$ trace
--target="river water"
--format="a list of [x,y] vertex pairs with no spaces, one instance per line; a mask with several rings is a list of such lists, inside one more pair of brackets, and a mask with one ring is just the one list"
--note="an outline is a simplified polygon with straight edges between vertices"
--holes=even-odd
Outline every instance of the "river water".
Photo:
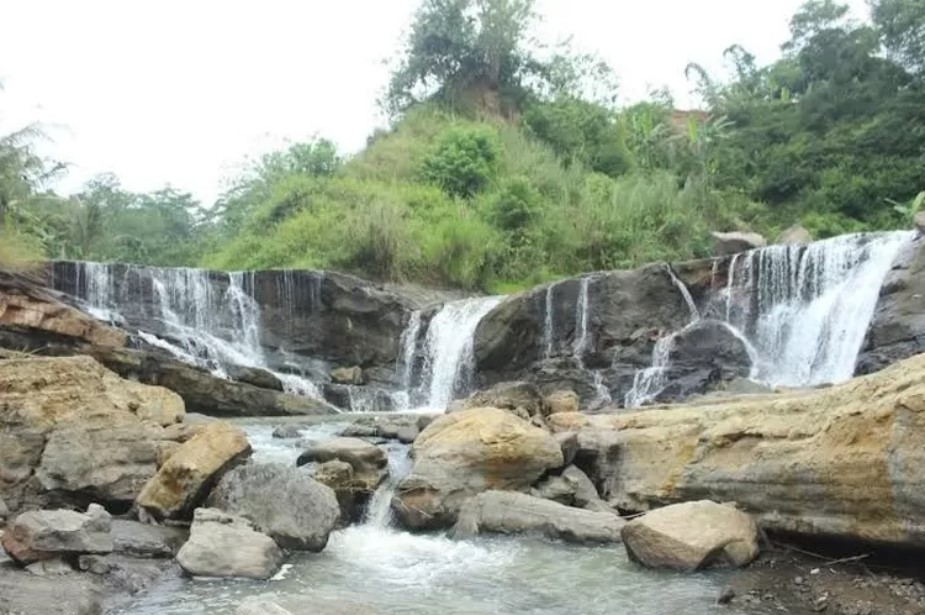
[[[271,581],[219,580],[175,578],[155,587],[119,613],[141,615],[233,615],[238,605],[248,596],[267,593],[305,598],[305,613],[312,613],[312,599],[353,602],[381,614],[438,614],[453,615],[502,614],[658,615],[671,614],[699,615],[735,612],[714,604],[730,573],[711,572],[686,575],[645,569],[629,561],[622,546],[577,547],[534,538],[508,538],[500,537],[454,540],[442,534],[411,534],[390,526],[386,507],[389,493],[379,494],[372,504],[366,523],[332,533],[327,549],[317,554],[292,554],[286,568]],[[275,423],[263,421],[242,422],[255,449],[252,463],[294,463],[302,447],[297,439],[283,440],[270,437]],[[302,430],[303,440],[324,439],[336,433],[350,418],[342,415]],[[389,444],[390,468],[398,475],[408,470],[407,446]]]

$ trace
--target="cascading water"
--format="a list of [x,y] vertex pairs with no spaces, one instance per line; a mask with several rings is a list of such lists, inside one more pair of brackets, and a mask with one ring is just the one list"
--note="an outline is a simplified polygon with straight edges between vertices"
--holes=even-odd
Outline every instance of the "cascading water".
[[[226,367],[230,364],[269,370],[260,341],[260,308],[253,296],[255,287],[253,273],[237,272],[227,274],[227,288],[223,294],[216,293],[210,275],[222,275],[199,269],[183,268],[170,269],[126,266],[126,275],[142,272],[150,282],[155,312],[152,317],[163,325],[163,335],[154,335],[149,332],[138,332],[142,339],[169,352],[178,359],[207,369],[217,376],[227,377]],[[99,263],[77,262],[77,291],[95,316],[117,321],[123,320],[119,313],[121,303],[116,291],[111,266]],[[297,375],[272,372],[281,380],[286,393],[319,398],[317,387],[309,380]]]
[[449,302],[430,321],[424,343],[425,369],[428,375],[426,404],[427,408],[444,408],[453,399],[454,395],[469,385],[474,371],[473,339],[475,331],[481,319],[504,299],[496,296],[475,298]]
[[400,344],[401,349],[398,368],[400,372],[400,390],[393,395],[398,409],[403,410],[409,409],[411,405],[411,394],[414,362],[418,338],[421,326],[421,314],[420,310],[415,310],[410,315],[408,324],[401,335]]
[[[624,400],[625,407],[639,407],[655,399],[669,384],[670,357],[676,337],[688,327],[664,336],[658,339],[653,349],[651,366],[636,372],[632,387],[627,393]],[[670,265],[666,263],[665,268],[671,280],[682,296],[689,311],[691,320],[688,326],[699,321],[702,317],[688,288],[676,275]]]
[[[744,342],[752,362],[751,379],[772,386],[802,387],[843,381],[852,377],[859,352],[877,304],[884,279],[901,251],[915,236],[910,232],[845,235],[805,245],[786,245],[772,246],[734,255],[731,259],[719,309],[731,332]],[[651,401],[668,385],[669,360],[673,342],[679,331],[658,340],[653,351],[652,365],[638,372],[624,402],[627,407],[635,407]],[[672,279],[682,293],[695,321],[700,315],[683,284],[672,274]]]
[[[589,292],[591,280],[590,276],[581,278],[576,306],[575,325],[575,334],[572,351],[573,357],[577,360],[580,367],[584,370],[584,355],[591,344],[589,329]],[[603,381],[603,375],[600,370],[590,370],[596,394],[595,402],[608,403],[612,401],[611,395],[609,390]]]
[[545,294],[544,332],[544,358],[548,359],[552,357],[555,337],[554,318],[554,313],[553,290],[556,284],[549,284],[546,289]]
[[913,234],[906,232],[846,235],[802,246],[773,246],[748,252],[732,260],[729,271],[725,310],[728,323],[745,333],[758,353],[757,380],[773,386],[810,386],[843,381],[851,377],[885,278],[901,249],[911,241]]

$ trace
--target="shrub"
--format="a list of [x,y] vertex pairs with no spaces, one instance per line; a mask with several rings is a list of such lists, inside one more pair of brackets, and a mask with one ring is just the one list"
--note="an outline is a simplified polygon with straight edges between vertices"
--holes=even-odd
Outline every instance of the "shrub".
[[435,151],[424,160],[422,168],[422,178],[440,187],[450,195],[465,198],[472,197],[483,189],[495,175],[499,154],[499,145],[496,133],[488,127],[453,127],[444,132]]

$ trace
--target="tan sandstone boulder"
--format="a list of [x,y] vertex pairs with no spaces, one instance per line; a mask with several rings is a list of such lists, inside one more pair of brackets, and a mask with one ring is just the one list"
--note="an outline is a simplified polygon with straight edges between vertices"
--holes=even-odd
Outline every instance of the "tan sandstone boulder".
[[454,523],[461,504],[468,497],[487,490],[525,490],[546,471],[564,465],[561,446],[551,435],[507,411],[494,408],[479,408],[461,411],[438,418],[421,433],[413,445],[414,465],[411,472],[400,484],[392,505],[400,522],[410,528],[435,528],[446,527]]
[[731,506],[704,500],[673,505],[655,510],[631,521],[622,528],[621,535],[630,558],[648,567],[692,571],[713,567],[740,567],[752,562],[759,553],[757,525],[751,517]]
[[268,579],[278,571],[284,560],[284,554],[272,538],[255,530],[252,523],[244,518],[230,515],[216,509],[198,508],[195,513],[190,530],[190,537],[177,554],[177,561],[186,573],[194,576]]
[[764,528],[813,536],[828,536],[909,546],[925,547],[925,355],[915,356],[877,373],[826,389],[754,396],[594,417],[594,425],[579,433],[584,447],[599,446],[601,463],[592,476],[610,503],[623,509],[643,511],[669,503],[703,499],[734,501]]
[[28,357],[0,361],[0,493],[13,511],[32,506],[59,505],[84,505],[88,499],[129,505],[156,471],[159,442],[169,439],[162,426],[174,424],[184,416],[184,404],[178,396],[167,390],[122,379],[89,357],[52,358]]
[[239,428],[223,422],[217,421],[205,425],[197,434],[174,451],[145,486],[137,499],[138,505],[159,519],[172,519],[189,518],[193,511],[208,495],[208,490],[225,473],[250,455],[251,449],[245,433]]

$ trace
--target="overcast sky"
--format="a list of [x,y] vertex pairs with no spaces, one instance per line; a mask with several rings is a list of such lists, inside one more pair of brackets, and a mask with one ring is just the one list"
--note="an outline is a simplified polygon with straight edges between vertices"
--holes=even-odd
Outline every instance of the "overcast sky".
[[[0,82],[0,135],[32,121],[42,122],[53,140],[44,147],[49,154],[72,165],[58,189],[71,192],[98,172],[115,172],[129,190],[148,191],[170,184],[210,203],[245,159],[289,142],[303,140],[317,134],[334,140],[345,152],[357,151],[374,128],[383,124],[375,102],[389,76],[384,61],[396,54],[418,0],[260,0],[209,2],[202,0],[0,0]],[[787,22],[802,0],[539,0],[542,37],[551,40],[572,36],[580,50],[597,52],[613,65],[621,80],[621,99],[627,103],[644,97],[651,88],[668,86],[681,107],[697,104],[683,75],[687,63],[694,60],[717,72],[723,68],[722,50],[739,42],[765,62],[774,58],[787,35]],[[850,0],[858,17],[864,14],[864,0]]]

